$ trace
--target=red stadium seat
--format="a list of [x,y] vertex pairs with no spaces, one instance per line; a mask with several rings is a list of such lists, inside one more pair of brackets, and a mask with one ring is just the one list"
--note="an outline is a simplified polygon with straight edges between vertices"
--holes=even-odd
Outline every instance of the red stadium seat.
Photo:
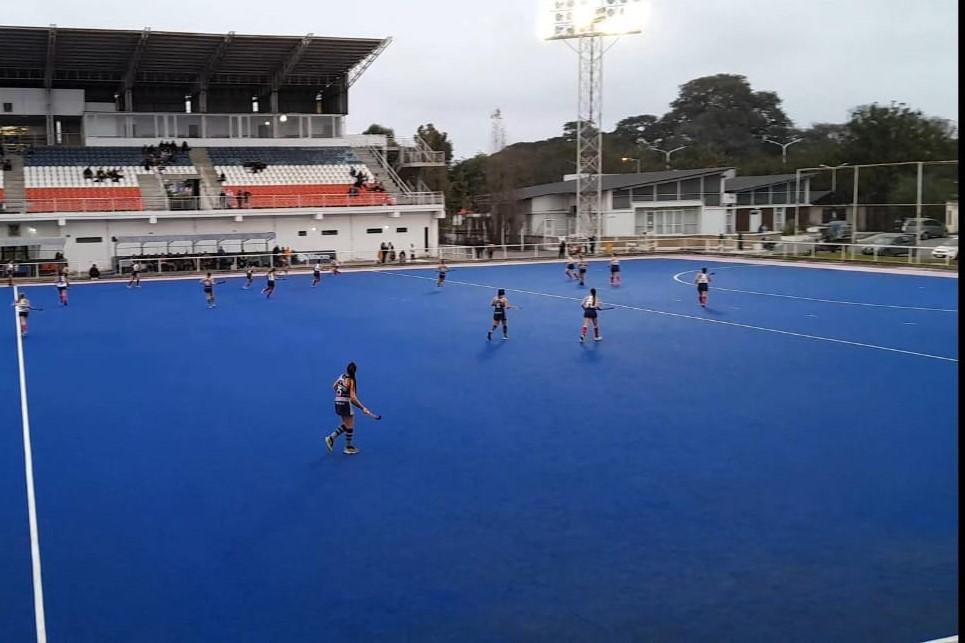
[[90,188],[27,188],[25,192],[28,203],[28,212],[91,212],[136,211],[144,210],[139,188],[126,187],[122,188],[92,187]]

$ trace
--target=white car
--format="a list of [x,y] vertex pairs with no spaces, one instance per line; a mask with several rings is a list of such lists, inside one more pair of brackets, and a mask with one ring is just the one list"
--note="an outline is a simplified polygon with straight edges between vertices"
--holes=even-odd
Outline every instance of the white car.
[[936,259],[944,259],[957,260],[958,256],[958,238],[954,238],[949,240],[934,248],[932,252],[932,257]]

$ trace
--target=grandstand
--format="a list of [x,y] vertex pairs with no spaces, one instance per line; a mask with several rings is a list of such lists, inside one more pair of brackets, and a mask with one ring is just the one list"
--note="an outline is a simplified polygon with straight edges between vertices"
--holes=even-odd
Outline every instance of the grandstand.
[[[228,234],[275,232],[279,245],[307,253],[323,246],[326,250],[371,252],[386,242],[427,252],[438,244],[438,221],[444,217],[442,194],[419,192],[421,168],[442,166],[444,160],[419,140],[345,134],[350,88],[390,43],[390,39],[306,37],[20,27],[0,27],[0,104],[0,146],[12,165],[0,182],[0,199],[3,203],[1,235],[16,235],[26,216],[37,235],[65,239],[64,253],[76,266],[94,262],[110,266],[115,260],[111,237],[194,234],[199,227]],[[22,259],[39,259],[42,248],[25,245],[17,251]]]

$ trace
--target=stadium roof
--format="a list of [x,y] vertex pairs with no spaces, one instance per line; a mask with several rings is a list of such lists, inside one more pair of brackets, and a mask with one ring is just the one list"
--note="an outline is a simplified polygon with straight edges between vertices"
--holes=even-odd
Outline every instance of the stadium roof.
[[[655,172],[624,174],[604,175],[602,179],[602,187],[603,191],[635,187],[697,177],[712,174],[719,174],[733,168],[705,168],[686,170],[671,170]],[[517,190],[517,198],[524,199],[557,194],[576,194],[576,180],[564,181],[533,186]]]
[[[725,187],[726,192],[739,192],[767,187],[772,185],[796,180],[796,174],[780,174],[778,175],[747,176],[737,177],[727,180]],[[801,174],[802,179],[813,176],[809,174]]]
[[323,85],[348,76],[353,68],[363,67],[387,45],[390,40],[299,36],[243,35],[233,33],[214,34],[151,31],[84,29],[49,27],[0,26],[0,84],[37,87],[82,88],[92,85],[188,84],[201,83],[216,85]]

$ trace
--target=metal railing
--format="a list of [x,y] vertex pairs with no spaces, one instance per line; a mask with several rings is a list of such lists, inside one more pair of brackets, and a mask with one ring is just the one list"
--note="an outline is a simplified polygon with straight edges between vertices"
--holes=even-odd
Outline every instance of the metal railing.
[[196,197],[136,197],[38,198],[22,200],[7,200],[0,209],[0,214],[129,212],[146,211],[157,211],[210,210],[213,204],[215,210],[348,207],[400,206],[413,205],[443,205],[443,193],[425,192],[404,194],[383,192],[362,192],[355,194],[253,195],[248,199],[239,200],[235,194],[231,198],[214,195],[204,195]]
[[[377,249],[296,251],[289,260],[282,254],[262,251],[253,253],[151,254],[131,254],[114,257],[111,268],[102,269],[103,277],[128,273],[134,261],[140,262],[147,274],[175,275],[208,271],[224,273],[243,271],[246,267],[307,270],[317,261],[329,266],[335,259],[344,266],[387,267],[402,265],[433,265],[440,259],[455,262],[550,260],[566,261],[579,246],[571,245],[561,256],[559,243],[495,244],[425,248],[410,247],[391,251]],[[876,244],[846,244],[750,235],[746,238],[698,236],[684,237],[644,237],[603,240],[591,246],[579,247],[587,257],[634,256],[678,253],[768,258],[779,260],[826,260],[834,262],[857,262],[937,268],[957,268],[957,245],[955,255],[933,256],[934,247]],[[15,276],[19,279],[52,279],[66,260],[33,259],[19,262]],[[86,277],[86,269],[70,273],[76,277]]]

